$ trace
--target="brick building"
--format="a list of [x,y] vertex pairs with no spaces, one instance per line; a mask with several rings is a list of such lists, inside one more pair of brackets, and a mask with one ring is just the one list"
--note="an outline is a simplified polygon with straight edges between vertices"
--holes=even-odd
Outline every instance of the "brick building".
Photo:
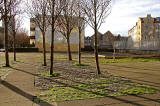
[[138,21],[134,27],[128,31],[129,36],[131,36],[135,41],[150,40],[156,39],[160,39],[160,17],[153,17],[149,14],[148,13],[147,17],[140,17],[138,20]]
[[[107,32],[103,34],[99,32],[98,33],[98,37],[97,35],[98,39],[98,45],[99,49],[112,49],[113,47],[114,40],[115,36],[109,31],[107,31]],[[91,46],[92,48],[93,49],[94,49],[94,45],[95,41],[94,35],[90,36],[92,37],[85,37],[85,47],[87,47]]]

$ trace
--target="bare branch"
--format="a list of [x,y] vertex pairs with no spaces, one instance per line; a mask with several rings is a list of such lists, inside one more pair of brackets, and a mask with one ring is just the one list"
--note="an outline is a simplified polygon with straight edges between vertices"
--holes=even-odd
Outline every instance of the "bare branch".
[[30,3],[29,0],[26,4],[27,8],[26,6],[26,12],[32,20],[36,25],[37,26],[38,26],[42,33],[47,31],[48,26],[49,28],[49,24],[50,16],[48,15],[49,13],[49,9],[48,11],[49,4],[50,3],[46,2],[46,0],[30,0]]
[[111,0],[82,0],[83,2],[83,6],[82,8],[86,15],[85,20],[86,18],[86,21],[90,27],[92,27],[94,30],[94,26],[95,16],[94,18],[95,12],[94,12],[96,9],[96,19],[97,29],[99,29],[101,25],[105,22],[105,18],[110,14],[111,10]]

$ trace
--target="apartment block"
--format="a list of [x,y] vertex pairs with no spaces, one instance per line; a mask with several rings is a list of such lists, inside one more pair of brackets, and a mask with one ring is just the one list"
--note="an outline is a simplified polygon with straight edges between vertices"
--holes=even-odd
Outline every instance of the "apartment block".
[[[31,18],[30,21],[30,44],[34,44],[39,50],[40,51],[44,50],[43,49],[43,41],[42,34],[38,26],[35,24],[34,19]],[[54,44],[55,48],[54,46],[54,51],[61,52],[66,52],[68,50],[67,46],[67,42],[66,38],[62,35],[63,34],[59,32],[59,27],[56,27],[55,33]],[[74,52],[78,52],[79,44],[79,35],[78,26],[75,26],[72,31],[70,37],[70,43],[71,51]],[[45,37],[46,39],[46,51],[50,51],[51,45],[51,25],[50,25],[47,30],[46,33]],[[84,48],[84,43],[85,29],[83,29],[81,36],[81,47]]]
[[128,31],[128,35],[132,37],[131,38],[134,40],[132,41],[136,41],[149,40],[160,39],[160,17],[152,17],[151,14],[149,14],[145,17],[140,17],[138,20],[138,21],[134,27]]

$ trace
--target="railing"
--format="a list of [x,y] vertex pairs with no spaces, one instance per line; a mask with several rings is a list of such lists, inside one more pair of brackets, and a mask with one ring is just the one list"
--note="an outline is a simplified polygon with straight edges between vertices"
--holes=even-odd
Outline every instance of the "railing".
[[131,49],[146,50],[160,50],[160,39],[156,39],[158,40],[145,40],[137,42],[134,42],[130,40],[126,41],[115,41],[114,43],[114,47],[117,49]]

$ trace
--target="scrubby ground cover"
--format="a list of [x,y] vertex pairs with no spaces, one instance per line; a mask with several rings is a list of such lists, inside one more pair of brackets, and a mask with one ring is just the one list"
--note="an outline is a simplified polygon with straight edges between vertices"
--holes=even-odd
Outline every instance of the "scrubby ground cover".
[[[102,75],[97,76],[96,71],[96,69],[93,64],[93,59],[87,59],[83,58],[83,62],[86,64],[81,66],[77,65],[77,62],[75,58],[74,61],[67,61],[67,58],[66,58],[62,55],[55,59],[54,65],[54,69],[55,75],[51,76],[48,74],[49,70],[49,64],[46,68],[42,66],[40,60],[37,64],[37,71],[38,77],[36,77],[35,83],[36,87],[42,90],[43,91],[36,95],[41,99],[47,101],[51,102],[54,101],[58,101],[75,100],[93,98],[98,98],[112,96],[130,95],[147,94],[159,93],[159,91],[157,90],[141,84],[135,83],[128,79],[118,76],[114,76],[108,73],[106,69],[105,68],[101,69],[102,71]],[[116,62],[122,63],[129,62],[150,62],[154,61],[159,62],[159,59],[134,59],[126,58],[128,59],[117,60]],[[108,63],[115,63],[109,61],[116,61],[114,60],[100,59],[100,62],[109,65]],[[49,63],[49,58],[48,60],[48,65]]]

